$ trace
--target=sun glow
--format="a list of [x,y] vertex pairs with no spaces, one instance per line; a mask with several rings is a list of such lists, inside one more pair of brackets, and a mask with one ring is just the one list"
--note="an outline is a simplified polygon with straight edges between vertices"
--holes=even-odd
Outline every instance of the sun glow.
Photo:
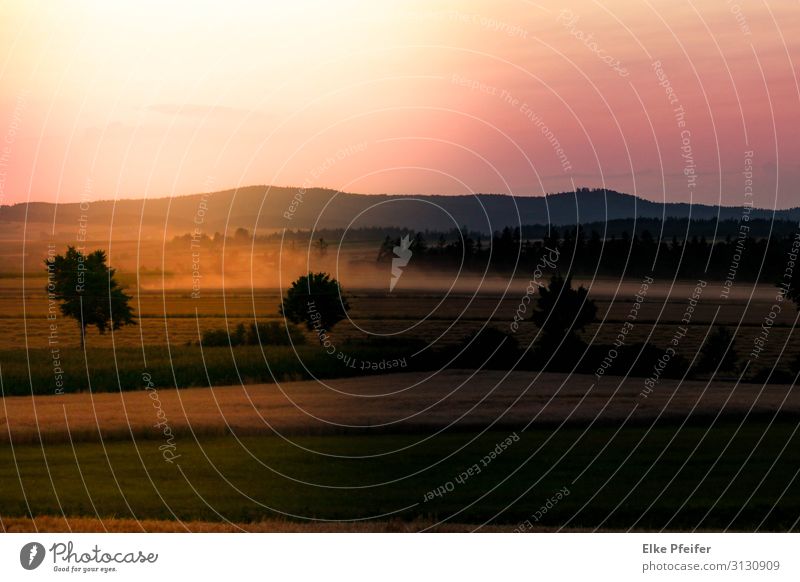
[[[608,187],[653,197],[737,204],[743,150],[759,151],[755,171],[760,184],[755,203],[766,206],[791,204],[789,189],[800,182],[795,143],[789,131],[800,95],[791,61],[797,53],[796,19],[783,18],[789,7],[734,13],[727,6],[707,1],[697,8],[663,3],[633,5],[548,2],[295,2],[291,3],[209,2],[96,2],[10,2],[0,8],[0,49],[6,57],[0,68],[0,130],[15,124],[2,191],[2,200],[79,200],[90,182],[97,197],[162,196],[249,184],[300,185],[331,154],[361,143],[367,146],[311,179],[312,184],[364,192],[455,193],[474,191],[531,194],[570,189],[573,184]],[[688,114],[700,182],[693,192],[682,185],[680,155],[670,155],[681,139],[651,64],[659,60]]]

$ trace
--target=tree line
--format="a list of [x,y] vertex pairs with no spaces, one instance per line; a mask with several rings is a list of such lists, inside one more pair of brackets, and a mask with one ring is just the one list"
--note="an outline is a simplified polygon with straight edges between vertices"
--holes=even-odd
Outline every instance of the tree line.
[[[703,235],[680,239],[677,235],[668,240],[657,239],[648,229],[632,236],[625,230],[618,236],[602,237],[600,232],[579,226],[562,229],[552,228],[541,239],[533,240],[522,237],[520,228],[505,228],[489,238],[475,237],[465,232],[450,240],[438,239],[431,244],[421,233],[411,234],[412,265],[421,268],[461,268],[474,271],[527,272],[546,255],[559,257],[558,271],[574,275],[625,276],[639,278],[647,274],[661,278],[703,278],[721,280],[729,279],[774,283],[782,277],[799,232],[759,238],[743,231],[736,235],[714,240]],[[377,252],[377,262],[391,262],[393,249],[400,244],[400,238],[385,237]]]

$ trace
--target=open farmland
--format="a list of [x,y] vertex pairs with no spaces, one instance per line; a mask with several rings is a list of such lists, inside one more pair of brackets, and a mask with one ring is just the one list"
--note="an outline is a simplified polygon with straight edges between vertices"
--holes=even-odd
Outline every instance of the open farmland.
[[[487,522],[494,530],[513,531],[556,491],[566,487],[570,494],[536,527],[556,529],[792,529],[800,512],[797,446],[800,402],[789,386],[772,385],[740,391],[733,383],[663,382],[649,398],[641,398],[639,380],[607,377],[598,385],[586,377],[552,374],[452,371],[434,375],[408,374],[330,381],[328,388],[312,382],[204,389],[144,391],[112,394],[4,398],[4,434],[0,470],[5,486],[0,494],[4,520],[25,528],[21,516],[85,516],[114,529],[124,527],[109,517],[128,519],[126,528],[136,531],[164,528],[147,520],[189,521],[218,522],[231,529],[329,528],[328,520],[376,520],[376,524],[355,525],[356,531],[385,530],[474,529]],[[477,463],[481,472],[442,496],[429,494]],[[41,528],[64,528],[66,523],[55,517],[40,520]],[[500,441],[512,443],[487,462]],[[168,437],[158,423],[162,421],[171,428]]]
[[[484,430],[492,426],[513,427],[575,425],[617,425],[624,422],[641,426],[660,421],[695,423],[715,418],[739,420],[749,415],[758,419],[775,415],[800,418],[800,395],[788,385],[748,385],[746,390],[732,382],[716,382],[663,380],[655,391],[644,398],[642,378],[605,377],[599,382],[587,375],[485,371],[450,370],[437,372],[400,374],[342,379],[179,390],[158,387],[156,394],[175,434],[190,438],[199,435],[316,435],[349,433],[434,431],[446,428],[457,430]],[[7,397],[3,400],[0,440],[7,442],[57,442],[105,439],[159,439],[161,433],[151,425],[157,422],[153,394],[143,388],[134,392],[25,397]]]
[[[485,324],[506,332],[526,292],[527,280],[513,280],[508,289],[499,281],[463,280],[451,293],[444,295],[425,288],[401,290],[391,294],[373,289],[345,288],[350,300],[349,320],[341,321],[332,332],[337,343],[368,340],[376,335],[418,339],[437,347],[455,345]],[[90,330],[87,340],[88,348],[148,347],[197,343],[205,330],[233,328],[240,323],[279,321],[280,292],[276,289],[255,289],[209,290],[196,299],[184,290],[144,291],[132,298],[139,324],[102,336]],[[775,302],[776,289],[768,285],[740,286],[726,300],[720,297],[721,284],[710,282],[693,314],[689,332],[682,342],[681,351],[692,359],[710,328],[724,324],[737,332],[737,348],[745,357]],[[19,348],[77,347],[80,339],[75,322],[59,316],[48,320],[48,301],[43,289],[45,279],[34,279],[35,285],[28,282],[24,294],[20,284],[0,288],[0,319],[4,332],[0,338],[0,351]],[[661,282],[653,286],[639,312],[637,324],[629,334],[630,343],[645,342],[664,348],[681,323],[694,282]],[[598,306],[598,322],[588,326],[581,336],[595,344],[612,344],[631,308],[639,282],[599,280],[590,285],[590,296]],[[761,356],[764,365],[773,365],[783,350],[781,366],[800,351],[797,342],[787,341],[797,316],[797,310],[787,302],[774,320],[769,340]],[[524,348],[536,338],[538,329],[531,321],[523,321],[514,335]],[[308,334],[309,342],[316,341],[312,334]],[[472,284],[473,292],[465,291]]]
[[[800,512],[797,446],[800,401],[790,385],[698,376],[691,380],[663,379],[644,397],[644,377],[541,372],[520,366],[514,371],[440,368],[434,360],[405,372],[351,370],[325,352],[310,331],[299,346],[197,346],[205,331],[280,320],[277,289],[206,290],[196,299],[185,289],[143,290],[132,298],[139,324],[102,336],[90,330],[85,351],[79,349],[76,323],[59,316],[50,320],[40,278],[23,293],[12,278],[0,284],[0,361],[5,396],[0,411],[0,473],[7,486],[0,494],[0,518],[5,529],[165,531],[464,531],[514,531],[560,490],[570,492],[530,530],[659,529],[795,530]],[[330,335],[339,350],[369,361],[406,356],[431,343],[430,351],[457,348],[484,324],[514,337],[523,355],[540,330],[527,320],[513,334],[509,326],[526,290],[526,280],[514,280],[507,290],[497,281],[461,282],[445,297],[433,289],[440,281],[411,281],[419,287],[388,291],[350,287],[350,319],[337,324]],[[694,311],[679,354],[691,361],[709,331],[721,323],[736,331],[736,348],[743,362],[775,300],[773,286],[736,287],[730,298],[720,299],[719,284],[710,282]],[[643,303],[627,340],[666,347],[685,315],[694,282],[654,284]],[[598,319],[580,334],[591,345],[611,345],[632,308],[639,281],[604,281],[591,284]],[[799,349],[792,333],[798,312],[787,303],[776,318],[764,350],[753,366],[786,368]],[[62,395],[53,389],[52,322],[60,362],[73,382]],[[480,469],[453,490],[431,495],[477,465]],[[482,461],[506,439],[512,442],[483,467]]]
[[[166,464],[155,443],[123,441],[25,445],[0,450],[0,468],[4,484],[0,497],[5,517],[50,515],[85,516],[105,520],[110,518],[259,523],[276,518],[296,521],[411,520],[500,525],[512,531],[533,516],[551,495],[565,491],[559,504],[536,523],[550,528],[677,530],[791,530],[797,527],[800,493],[795,476],[800,463],[796,423],[752,421],[743,426],[725,421],[710,430],[708,426],[637,428],[598,427],[590,431],[574,428],[433,435],[420,444],[423,435],[340,435],[296,437],[288,441],[275,437],[202,437],[178,441],[179,459]],[[489,456],[506,440],[513,442],[498,456]],[[128,523],[139,531],[143,528],[135,521]]]

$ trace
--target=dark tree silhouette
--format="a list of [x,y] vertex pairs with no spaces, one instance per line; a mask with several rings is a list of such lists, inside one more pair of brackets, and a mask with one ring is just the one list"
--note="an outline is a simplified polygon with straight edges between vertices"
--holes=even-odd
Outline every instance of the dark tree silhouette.
[[324,238],[320,237],[314,245],[321,256],[324,256],[327,252],[329,244]]
[[516,338],[492,327],[488,326],[471,334],[462,341],[463,348],[455,361],[456,367],[510,370],[517,364],[519,353],[519,345]]
[[735,341],[731,332],[725,326],[719,326],[708,337],[700,351],[700,356],[697,365],[697,369],[702,372],[707,372],[717,370],[725,372],[734,372],[737,368],[737,363],[738,355],[735,349]]
[[44,261],[48,272],[48,284],[46,290],[53,299],[61,303],[60,310],[64,316],[76,319],[80,329],[80,338],[81,348],[85,347],[85,335],[87,326],[95,326],[102,335],[108,330],[116,330],[125,325],[136,323],[129,302],[131,297],[125,294],[115,278],[116,270],[107,266],[105,251],[98,250],[86,255],[70,245],[64,255],[57,255]]
[[302,276],[293,282],[283,298],[279,311],[284,316],[290,321],[297,324],[305,324],[308,330],[313,331],[319,327],[327,331],[344,318],[349,307],[347,299],[342,293],[338,281],[326,273],[318,272]]
[[395,242],[391,237],[387,235],[381,245],[379,249],[376,261],[379,262],[386,260],[390,260],[393,255],[393,248],[399,245],[399,237]]
[[794,302],[797,307],[800,308],[800,281],[797,281],[793,278],[789,285],[789,288],[787,293],[787,297]]
[[571,275],[565,279],[558,275],[554,275],[547,287],[540,287],[536,306],[533,310],[531,319],[540,328],[541,332],[539,340],[540,346],[552,351],[564,340],[564,347],[575,345],[580,342],[576,333],[595,320],[597,308],[594,302],[588,298],[588,291],[583,287],[572,289]]

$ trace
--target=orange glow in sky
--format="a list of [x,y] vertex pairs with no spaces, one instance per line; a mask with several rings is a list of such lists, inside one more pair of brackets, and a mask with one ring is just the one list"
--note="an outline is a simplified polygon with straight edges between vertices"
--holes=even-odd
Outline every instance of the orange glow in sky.
[[500,192],[526,195],[602,186],[654,199],[738,205],[745,202],[746,181],[752,179],[754,204],[765,207],[800,206],[798,46],[800,31],[797,2],[691,1],[539,1],[269,2],[60,2],[19,0],[0,4],[0,194],[3,203],[168,196],[257,184],[322,186],[365,193],[440,193]]

